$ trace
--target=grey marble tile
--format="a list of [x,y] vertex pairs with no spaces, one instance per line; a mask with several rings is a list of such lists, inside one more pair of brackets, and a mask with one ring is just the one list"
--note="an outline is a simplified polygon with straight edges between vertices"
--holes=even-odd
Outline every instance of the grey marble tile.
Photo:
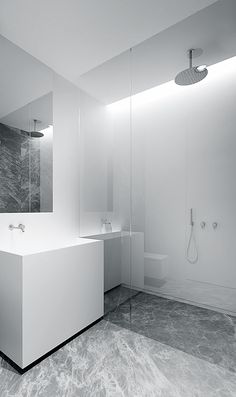
[[119,286],[109,291],[104,294],[104,313],[106,314],[118,308],[120,304],[122,304],[133,296],[137,295],[139,293],[138,291],[121,286]]
[[129,301],[124,302],[114,311],[109,313],[106,318],[115,324],[121,326],[178,349],[200,358],[219,365],[229,370],[236,372],[236,317],[230,316],[210,310],[144,293],[140,293],[131,299],[131,307]]
[[0,194],[0,212],[40,212],[40,142],[36,140],[31,139],[25,131],[0,123],[0,183],[1,187]]
[[236,397],[236,379],[233,373],[225,369],[172,348],[106,321],[102,321],[81,335],[22,376],[17,374],[2,360],[0,368],[0,393],[1,397],[15,396],[20,397],[97,397],[101,396],[118,397],[206,397]]

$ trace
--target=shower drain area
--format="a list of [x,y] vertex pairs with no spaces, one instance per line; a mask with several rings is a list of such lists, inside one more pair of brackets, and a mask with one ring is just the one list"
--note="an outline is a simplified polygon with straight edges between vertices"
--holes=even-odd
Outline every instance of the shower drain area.
[[[115,324],[145,336],[209,362],[218,365],[231,371],[236,373],[236,317],[231,316],[211,310],[141,292],[132,293],[133,297],[129,297],[128,288],[125,294],[125,287],[119,287],[112,292],[113,309],[105,315],[105,319]],[[109,302],[109,291],[106,295],[106,301]],[[126,300],[122,300],[121,296],[126,296]],[[115,300],[118,304],[114,307]]]

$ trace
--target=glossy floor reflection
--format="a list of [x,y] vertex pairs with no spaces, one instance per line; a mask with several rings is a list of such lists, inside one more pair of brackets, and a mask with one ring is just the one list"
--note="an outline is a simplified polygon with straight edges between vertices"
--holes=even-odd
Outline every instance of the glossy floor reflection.
[[115,325],[110,322],[103,320],[33,368],[25,374],[21,376],[17,374],[2,360],[0,368],[0,396],[34,397],[126,397],[236,397],[236,378],[234,374],[226,369],[197,358],[154,340]]
[[104,294],[104,314],[106,314],[116,309],[123,303],[127,301],[132,297],[138,294],[139,292],[135,290],[122,286],[118,286],[118,287],[112,289]]
[[106,319],[117,325],[131,330],[194,356],[225,368],[236,373],[236,317],[234,317],[210,310],[164,298],[140,292],[122,304],[114,310],[107,314]]

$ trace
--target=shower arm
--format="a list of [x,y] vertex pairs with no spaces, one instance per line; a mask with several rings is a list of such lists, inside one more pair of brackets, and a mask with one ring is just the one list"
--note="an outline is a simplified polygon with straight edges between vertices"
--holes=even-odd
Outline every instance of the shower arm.
[[189,52],[189,67],[191,70],[192,66],[193,60],[192,62],[193,58],[193,49],[190,49]]

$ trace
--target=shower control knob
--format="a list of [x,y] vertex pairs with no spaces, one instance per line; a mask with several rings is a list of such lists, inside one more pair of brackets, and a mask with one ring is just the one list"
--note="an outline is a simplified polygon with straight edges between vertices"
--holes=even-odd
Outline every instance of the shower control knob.
[[217,222],[213,222],[212,225],[213,229],[216,229],[218,227],[218,223]]
[[204,229],[205,229],[206,225],[206,222],[202,221],[200,224],[201,228]]

